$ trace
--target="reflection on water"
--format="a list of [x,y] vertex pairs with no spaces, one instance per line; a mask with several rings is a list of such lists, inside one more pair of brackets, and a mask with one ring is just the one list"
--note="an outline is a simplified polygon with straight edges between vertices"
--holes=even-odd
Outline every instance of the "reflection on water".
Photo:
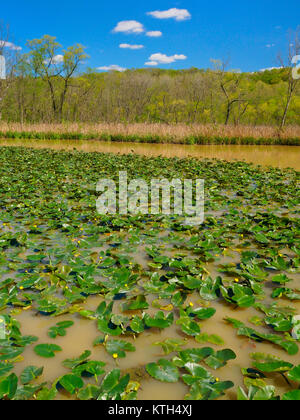
[[106,142],[94,141],[54,140],[6,140],[0,140],[0,146],[21,146],[39,148],[51,148],[57,150],[76,150],[88,152],[106,152],[126,154],[133,153],[149,156],[181,157],[212,158],[224,159],[230,161],[235,160],[243,160],[260,165],[284,168],[290,167],[300,171],[300,148],[296,146],[256,146],[248,145],[244,146],[240,145],[188,145],[166,144],[150,144]]

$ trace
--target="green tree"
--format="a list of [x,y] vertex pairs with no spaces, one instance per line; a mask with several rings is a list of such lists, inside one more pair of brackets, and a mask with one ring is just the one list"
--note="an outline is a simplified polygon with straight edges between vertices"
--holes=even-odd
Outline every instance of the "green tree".
[[79,44],[69,47],[65,50],[61,51],[61,45],[56,41],[56,37],[45,35],[40,39],[36,39],[26,42],[30,50],[28,57],[33,73],[38,76],[47,83],[49,89],[54,117],[57,122],[61,122],[63,115],[63,109],[68,91],[73,77],[80,64],[88,57],[84,52],[85,48]]
[[244,96],[244,93],[241,88],[241,84],[243,77],[242,73],[239,71],[228,71],[226,70],[228,62],[223,62],[225,61],[210,59],[213,64],[219,81],[219,85],[222,92],[225,98],[226,104],[226,108],[225,125],[229,125],[230,118],[235,104],[240,106],[243,101],[246,105],[241,112],[239,109],[239,115],[243,114],[246,112],[248,104]]

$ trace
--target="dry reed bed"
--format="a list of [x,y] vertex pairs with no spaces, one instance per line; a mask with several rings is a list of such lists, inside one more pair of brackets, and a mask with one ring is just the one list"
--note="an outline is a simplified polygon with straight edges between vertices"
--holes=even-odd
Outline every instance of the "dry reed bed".
[[230,143],[230,139],[237,143],[243,143],[243,139],[251,144],[251,139],[262,144],[300,144],[300,126],[289,126],[280,131],[276,127],[266,126],[247,126],[203,125],[196,124],[192,125],[180,124],[166,125],[168,124],[149,124],[143,123],[127,124],[117,123],[111,124],[107,123],[95,124],[66,123],[60,124],[27,124],[23,125],[16,123],[8,123],[2,122],[0,125],[0,137],[12,134],[12,138],[20,136],[20,138],[30,138],[31,133],[33,138],[37,138],[54,139],[56,134],[58,139],[63,139],[67,138],[68,134],[72,134],[71,138],[108,140],[117,141],[140,141],[150,142],[153,137],[153,142],[160,143],[194,143],[209,142],[210,139],[222,143],[222,139]]

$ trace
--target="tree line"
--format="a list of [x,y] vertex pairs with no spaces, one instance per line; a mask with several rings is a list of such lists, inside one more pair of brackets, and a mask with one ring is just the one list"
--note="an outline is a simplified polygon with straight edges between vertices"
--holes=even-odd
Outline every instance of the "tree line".
[[[72,122],[92,123],[109,122],[109,123],[160,122],[168,124],[179,123],[203,123],[245,125],[275,125],[279,126],[300,124],[300,84],[290,63],[275,69],[252,73],[245,73],[229,70],[229,63],[213,59],[211,68],[206,70],[194,68],[186,70],[136,69],[119,72],[100,73],[91,69],[79,72],[87,57],[84,47],[78,44],[64,50],[54,37],[46,35],[43,38],[27,41],[28,53],[24,54],[16,53],[14,58],[9,60],[6,80],[0,80],[0,118],[6,122],[33,123]],[[289,55],[300,53],[298,37]]]

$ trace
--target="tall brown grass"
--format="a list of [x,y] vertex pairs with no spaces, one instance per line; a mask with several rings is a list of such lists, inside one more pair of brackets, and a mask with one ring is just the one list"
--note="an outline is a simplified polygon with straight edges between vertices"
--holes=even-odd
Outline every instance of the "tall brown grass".
[[205,137],[250,138],[267,138],[271,139],[300,138],[300,126],[289,126],[280,131],[276,127],[266,126],[247,126],[203,125],[196,124],[192,125],[178,124],[171,125],[163,124],[149,124],[145,123],[125,124],[106,124],[108,123],[94,124],[66,123],[60,124],[27,124],[23,125],[16,123],[12,123],[0,122],[0,132],[23,132],[46,133],[48,132],[61,134],[64,133],[77,133],[85,135],[93,134],[100,136],[104,134],[110,135],[137,136],[158,136],[164,139],[173,139],[174,143],[190,136],[194,137],[201,136]]

